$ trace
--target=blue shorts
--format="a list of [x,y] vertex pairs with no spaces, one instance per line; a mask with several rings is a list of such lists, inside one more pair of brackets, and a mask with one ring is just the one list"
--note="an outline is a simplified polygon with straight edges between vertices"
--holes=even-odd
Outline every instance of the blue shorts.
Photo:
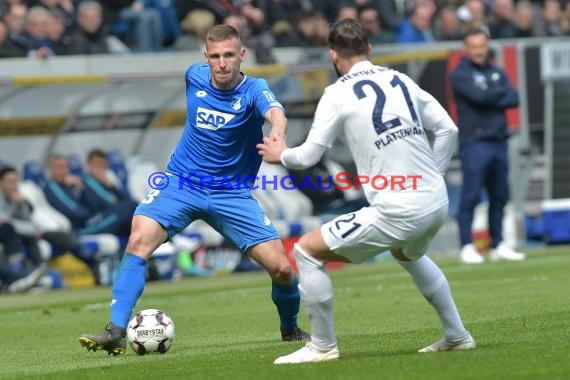
[[143,215],[153,219],[162,225],[166,229],[169,239],[183,230],[191,223],[198,219],[203,220],[225,237],[231,240],[243,254],[249,248],[265,241],[280,239],[276,229],[247,188],[234,190],[230,189],[213,189],[205,187],[185,185],[180,189],[178,176],[170,175],[163,181],[164,189],[158,190],[151,190],[135,210],[134,215]]

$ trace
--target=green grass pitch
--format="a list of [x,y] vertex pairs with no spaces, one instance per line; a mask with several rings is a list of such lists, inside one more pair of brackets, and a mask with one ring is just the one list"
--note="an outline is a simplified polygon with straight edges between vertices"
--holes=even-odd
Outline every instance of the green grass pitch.
[[[570,253],[567,246],[529,252],[529,260],[517,263],[488,263],[478,266],[465,266],[449,260],[440,263],[450,282],[456,302],[466,325],[478,343],[477,350],[431,354],[417,354],[418,349],[440,338],[441,333],[435,313],[418,292],[403,269],[389,261],[366,265],[353,265],[332,274],[335,291],[335,323],[341,356],[339,361],[316,364],[278,366],[271,364],[276,357],[298,349],[302,344],[281,342],[278,330],[278,318],[270,298],[270,283],[265,273],[257,273],[149,284],[136,309],[161,308],[174,319],[176,327],[176,339],[169,353],[138,356],[129,348],[126,355],[114,357],[102,352],[85,352],[76,340],[82,332],[98,332],[107,323],[110,287],[0,297],[0,317],[2,329],[0,349],[0,379],[309,379],[570,379]],[[302,309],[299,324],[308,329],[308,321]]]

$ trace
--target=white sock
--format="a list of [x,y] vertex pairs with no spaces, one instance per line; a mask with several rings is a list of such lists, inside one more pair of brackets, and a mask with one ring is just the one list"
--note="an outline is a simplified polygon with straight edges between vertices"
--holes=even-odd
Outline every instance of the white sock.
[[464,338],[469,334],[463,325],[452,296],[448,282],[445,276],[439,267],[428,257],[424,255],[417,260],[407,262],[397,260],[399,264],[408,271],[417,287],[423,295],[434,308],[438,315],[444,331],[444,336],[447,341],[451,342],[458,341]]
[[330,278],[323,264],[309,255],[298,244],[294,244],[294,254],[299,272],[299,288],[303,302],[311,324],[311,344],[322,351],[328,351],[337,346],[334,332],[333,323],[333,290]]

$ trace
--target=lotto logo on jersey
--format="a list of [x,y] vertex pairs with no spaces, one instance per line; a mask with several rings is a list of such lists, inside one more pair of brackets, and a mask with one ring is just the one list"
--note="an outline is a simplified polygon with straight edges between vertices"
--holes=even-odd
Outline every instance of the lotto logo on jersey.
[[275,97],[271,91],[267,90],[263,90],[263,93],[265,97],[272,107],[273,106],[279,106],[280,104]]
[[235,115],[198,107],[196,114],[196,127],[203,128],[213,130],[217,130],[225,125],[235,117]]

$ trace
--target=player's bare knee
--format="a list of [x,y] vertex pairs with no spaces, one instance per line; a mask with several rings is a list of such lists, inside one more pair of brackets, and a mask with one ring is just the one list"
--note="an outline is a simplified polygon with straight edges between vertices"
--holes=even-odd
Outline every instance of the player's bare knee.
[[131,253],[147,258],[150,256],[155,249],[152,245],[150,241],[146,238],[145,234],[135,229],[131,233],[126,249],[127,252]]
[[291,267],[289,263],[286,265],[278,265],[270,268],[269,273],[272,279],[276,282],[282,284],[288,284],[292,282],[293,278],[293,272]]

